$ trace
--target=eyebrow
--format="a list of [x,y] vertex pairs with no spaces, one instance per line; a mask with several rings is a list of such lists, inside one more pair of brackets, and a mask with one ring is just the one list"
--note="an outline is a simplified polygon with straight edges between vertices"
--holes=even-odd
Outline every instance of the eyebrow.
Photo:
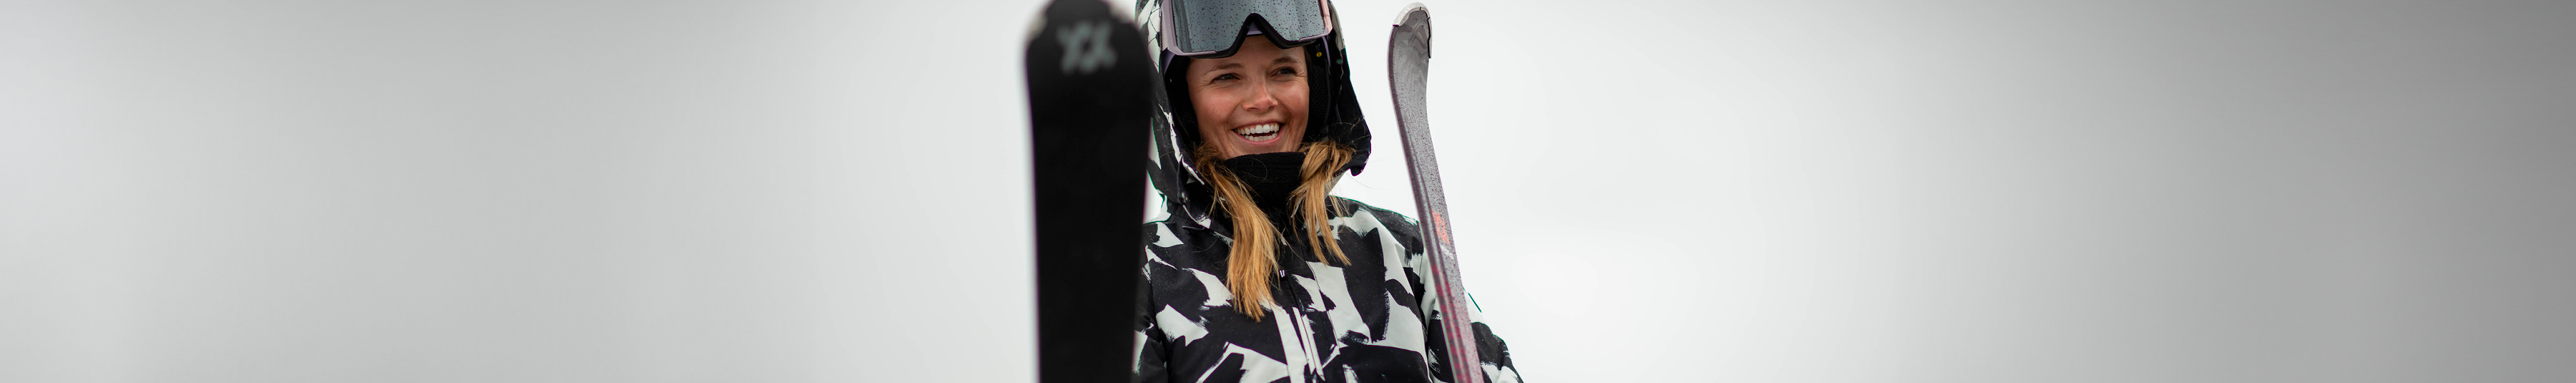
[[[1243,66],[1243,64],[1236,62],[1229,62],[1210,69],[1212,71],[1239,68]],[[1284,55],[1272,61],[1271,64],[1290,63],[1294,63],[1294,54],[1289,55]]]

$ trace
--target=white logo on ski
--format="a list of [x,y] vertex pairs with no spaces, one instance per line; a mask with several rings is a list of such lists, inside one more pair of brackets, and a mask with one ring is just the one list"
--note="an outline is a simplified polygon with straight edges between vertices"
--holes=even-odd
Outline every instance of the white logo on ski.
[[1114,51],[1109,44],[1111,26],[1098,20],[1088,20],[1057,30],[1057,37],[1064,50],[1060,63],[1060,71],[1075,75],[1087,74],[1115,64],[1116,59]]

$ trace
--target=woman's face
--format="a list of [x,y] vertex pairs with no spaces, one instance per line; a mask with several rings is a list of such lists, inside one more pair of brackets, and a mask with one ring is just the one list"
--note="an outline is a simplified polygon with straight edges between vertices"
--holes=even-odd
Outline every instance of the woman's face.
[[1304,47],[1281,49],[1259,35],[1245,38],[1234,55],[1222,58],[1193,59],[1186,70],[1190,99],[1197,117],[1199,136],[1205,145],[1210,145],[1223,159],[1252,154],[1294,151],[1300,146],[1308,114],[1308,77]]

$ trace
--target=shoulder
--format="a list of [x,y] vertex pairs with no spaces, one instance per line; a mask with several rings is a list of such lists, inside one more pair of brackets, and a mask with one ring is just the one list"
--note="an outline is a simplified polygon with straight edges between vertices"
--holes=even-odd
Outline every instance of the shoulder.
[[1412,248],[1419,243],[1420,233],[1416,220],[1401,213],[1378,207],[1340,196],[1332,196],[1338,211],[1344,213],[1331,220],[1331,225],[1364,236],[1375,234],[1387,236],[1404,245],[1408,253],[1417,250]]

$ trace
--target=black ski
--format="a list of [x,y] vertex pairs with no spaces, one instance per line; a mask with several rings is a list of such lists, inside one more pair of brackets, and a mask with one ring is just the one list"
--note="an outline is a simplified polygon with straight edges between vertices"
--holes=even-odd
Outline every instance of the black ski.
[[1027,44],[1024,65],[1029,102],[1035,216],[1038,313],[1038,374],[1040,382],[1123,382],[1132,381],[1134,339],[1144,247],[1142,227],[1148,158],[1148,119],[1154,115],[1153,94],[1157,81],[1149,52],[1132,20],[1098,0],[1057,0],[1048,5]]
[[1482,365],[1470,314],[1472,309],[1461,277],[1447,220],[1448,213],[1429,131],[1425,94],[1431,46],[1432,29],[1427,9],[1421,3],[1412,3],[1401,12],[1390,35],[1389,72],[1404,150],[1424,233],[1425,251],[1431,258],[1434,289],[1440,301],[1443,341],[1448,353],[1451,383],[1483,383]]

